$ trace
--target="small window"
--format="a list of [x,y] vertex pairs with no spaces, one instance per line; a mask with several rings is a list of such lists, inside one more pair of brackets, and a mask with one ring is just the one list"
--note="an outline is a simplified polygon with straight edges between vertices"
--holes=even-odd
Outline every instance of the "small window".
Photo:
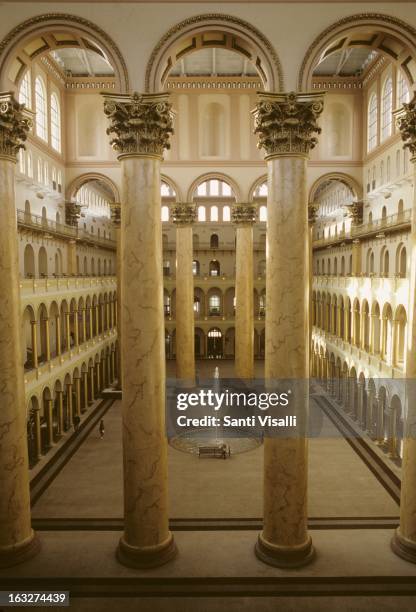
[[61,152],[61,121],[60,104],[57,95],[54,93],[52,93],[51,98],[51,145],[56,151]]
[[31,77],[30,72],[31,71],[27,70],[22,80],[19,91],[19,103],[24,104],[26,108],[31,108]]
[[378,127],[377,122],[377,113],[378,111],[377,98],[375,94],[373,94],[370,99],[368,107],[368,151],[374,149],[377,144],[377,131]]
[[392,112],[393,96],[392,79],[388,78],[385,83],[383,91],[382,100],[382,140],[384,140],[392,135]]
[[167,206],[162,206],[161,211],[161,218],[162,222],[168,222],[169,220],[169,207]]
[[218,207],[216,206],[212,206],[210,210],[210,220],[213,222],[217,222],[218,220]]
[[35,120],[36,128],[36,134],[43,140],[47,141],[47,107],[46,98],[45,87],[41,78],[37,77],[35,81],[35,100],[36,122]]
[[206,211],[205,206],[199,206],[198,209],[198,221],[203,222],[207,221],[206,220]]
[[223,209],[223,221],[226,222],[230,222],[231,218],[231,211],[229,206],[224,206]]
[[267,207],[263,205],[264,206],[260,206],[259,214],[259,218],[260,222],[266,222],[267,220]]

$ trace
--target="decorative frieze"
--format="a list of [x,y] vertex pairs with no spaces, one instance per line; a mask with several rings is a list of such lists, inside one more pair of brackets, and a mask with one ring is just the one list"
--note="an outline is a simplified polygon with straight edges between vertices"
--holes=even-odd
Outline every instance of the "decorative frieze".
[[317,138],[313,135],[321,133],[321,129],[317,124],[317,120],[323,110],[323,92],[315,92],[307,94],[292,92],[286,94],[275,93],[271,94],[258,93],[258,104],[253,112],[255,119],[255,128],[254,133],[259,136],[258,148],[265,148],[267,158],[283,155],[298,155],[307,156],[310,150],[316,146]]
[[232,206],[232,223],[237,224],[249,225],[255,223],[257,219],[257,206],[253,204],[249,203],[239,203]]
[[403,108],[402,108],[395,112],[397,125],[404,143],[403,147],[409,149],[411,156],[411,161],[416,162],[416,96],[408,103],[403,103]]
[[25,110],[24,105],[17,102],[11,92],[0,93],[0,157],[4,157],[16,162],[16,156],[21,148],[25,148],[23,142],[25,142],[29,131],[32,125],[32,121]]
[[169,137],[173,132],[173,115],[172,106],[169,101],[169,94],[140,94],[136,92],[131,95],[122,95],[104,94],[104,111],[110,122],[110,126],[107,130],[107,134],[115,136],[109,141],[113,148],[119,152],[119,158],[127,156],[155,156],[162,157],[164,149],[170,149]]
[[196,210],[196,205],[192,203],[177,203],[171,206],[171,211],[173,222],[178,225],[190,225],[194,223],[197,215]]

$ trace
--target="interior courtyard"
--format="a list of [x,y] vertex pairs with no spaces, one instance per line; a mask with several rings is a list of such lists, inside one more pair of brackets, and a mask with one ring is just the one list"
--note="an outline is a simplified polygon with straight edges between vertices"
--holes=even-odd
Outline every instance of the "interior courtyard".
[[[243,610],[369,611],[414,610],[416,597],[416,10],[412,2],[273,1],[261,2],[54,1],[17,0],[0,6],[0,591],[68,591],[73,610],[136,610],[201,612]],[[217,430],[205,440],[206,459],[193,429],[175,436],[165,424],[172,389],[221,388],[230,381],[271,385],[280,380],[307,383],[307,395],[296,406],[300,434],[292,437],[233,435]],[[230,450],[229,457],[216,454],[222,443]]]

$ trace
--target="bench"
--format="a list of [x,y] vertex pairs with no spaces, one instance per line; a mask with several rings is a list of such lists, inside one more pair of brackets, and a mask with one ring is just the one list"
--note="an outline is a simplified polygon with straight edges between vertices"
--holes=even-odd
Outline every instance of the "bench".
[[231,456],[231,451],[229,445],[225,444],[220,444],[222,445],[202,446],[198,447],[199,454],[199,458],[203,457],[208,458],[220,458],[225,459]]

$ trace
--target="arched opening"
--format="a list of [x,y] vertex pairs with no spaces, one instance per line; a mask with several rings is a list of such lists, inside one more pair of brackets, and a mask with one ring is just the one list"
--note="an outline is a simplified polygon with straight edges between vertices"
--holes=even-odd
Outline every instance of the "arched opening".
[[24,278],[35,278],[35,257],[33,248],[31,244],[26,244],[24,252]]
[[207,337],[207,357],[209,358],[218,359],[223,357],[223,336],[221,330],[218,328],[213,328],[209,330]]

